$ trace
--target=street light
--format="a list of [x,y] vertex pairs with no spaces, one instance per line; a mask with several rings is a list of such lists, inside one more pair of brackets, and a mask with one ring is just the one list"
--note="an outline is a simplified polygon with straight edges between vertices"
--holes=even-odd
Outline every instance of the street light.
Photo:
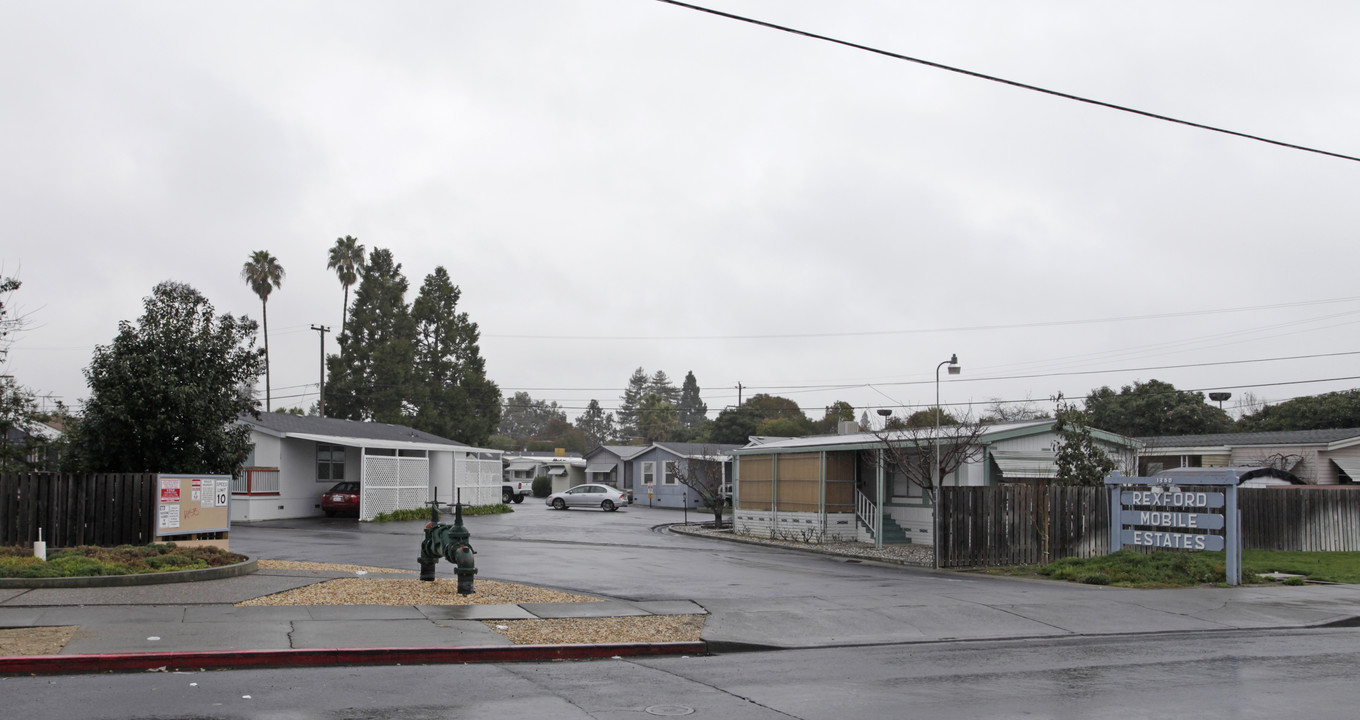
[[935,373],[936,396],[935,415],[935,430],[933,439],[934,449],[934,461],[932,465],[932,490],[934,494],[932,511],[934,528],[932,541],[934,546],[935,562],[936,569],[940,566],[939,523],[940,457],[939,443],[940,427],[940,409],[939,372],[940,368],[948,365],[948,375],[958,375],[961,371],[956,354],[951,354],[951,359],[938,364]]
[[948,365],[948,375],[958,375],[961,371],[961,366],[958,362],[957,355],[952,353],[950,360],[937,364],[935,376],[936,394],[935,417],[935,433],[934,437],[935,453],[935,460],[933,464],[932,481],[935,488],[939,487],[939,444],[940,410],[939,372],[940,368]]

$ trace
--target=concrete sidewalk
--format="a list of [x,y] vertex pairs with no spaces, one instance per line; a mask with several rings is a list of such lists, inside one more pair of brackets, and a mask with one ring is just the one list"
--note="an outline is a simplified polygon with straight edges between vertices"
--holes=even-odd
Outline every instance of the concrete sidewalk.
[[[603,602],[452,606],[296,606],[234,607],[236,602],[352,574],[304,571],[262,570],[251,575],[199,582],[115,588],[0,590],[0,629],[78,625],[79,630],[59,655],[0,657],[0,674],[249,667],[534,660],[978,640],[1151,633],[1283,629],[1360,624],[1360,586],[1330,585],[1134,590],[1019,579],[978,578],[969,574],[919,570],[945,579],[944,590],[906,595],[891,591],[847,597],[825,588],[825,594],[741,599],[681,598],[640,603],[603,597]],[[483,624],[482,620],[663,615],[708,614],[702,643],[518,646]]]

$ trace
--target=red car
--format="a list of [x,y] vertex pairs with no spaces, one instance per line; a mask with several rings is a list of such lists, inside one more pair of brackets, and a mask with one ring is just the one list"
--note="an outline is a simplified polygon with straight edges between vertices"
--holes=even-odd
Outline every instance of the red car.
[[327,517],[333,517],[341,513],[358,516],[360,505],[359,482],[348,481],[338,483],[325,492],[321,498],[321,506]]

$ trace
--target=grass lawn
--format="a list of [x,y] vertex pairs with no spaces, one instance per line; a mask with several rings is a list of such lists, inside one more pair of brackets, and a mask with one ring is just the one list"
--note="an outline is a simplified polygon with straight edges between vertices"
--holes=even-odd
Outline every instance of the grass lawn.
[[1309,580],[1353,584],[1360,584],[1360,552],[1305,552],[1245,550],[1243,561],[1244,570],[1260,573],[1276,572],[1305,575]]
[[[1180,553],[1168,552],[1142,553],[1125,550],[1105,556],[1087,559],[1067,558],[1048,565],[988,569],[983,572],[1016,576],[1037,576],[1090,584],[1140,588],[1177,587],[1225,583],[1226,556],[1224,552]],[[1243,553],[1243,583],[1269,582],[1255,577],[1260,573],[1278,572],[1306,576],[1308,580],[1360,584],[1360,552],[1292,552],[1249,550]]]

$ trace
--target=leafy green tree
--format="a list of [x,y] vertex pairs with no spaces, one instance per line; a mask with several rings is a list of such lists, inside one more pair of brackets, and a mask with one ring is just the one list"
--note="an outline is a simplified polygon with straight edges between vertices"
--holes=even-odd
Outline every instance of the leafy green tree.
[[486,377],[485,364],[479,349],[479,329],[457,305],[462,293],[452,282],[442,265],[426,278],[411,309],[411,317],[415,325],[415,349],[413,385],[411,400],[417,409],[412,424],[418,429],[443,437],[474,445],[482,445],[500,422],[501,396],[498,386]]
[[328,372],[326,394],[328,415],[332,417],[397,424],[410,424],[415,409],[410,403],[415,356],[415,323],[404,300],[409,285],[389,250],[376,249],[371,253],[356,292],[352,315],[354,323],[340,340],[340,353],[327,358]]
[[566,421],[565,417],[559,415],[551,418],[540,432],[538,437],[527,441],[522,445],[529,451],[551,452],[558,449],[583,454],[592,448],[583,432]]
[[1360,427],[1360,389],[1349,390],[1297,398],[1272,405],[1267,405],[1240,418],[1237,423],[1237,429],[1244,431],[1273,431],[1354,428]]
[[691,431],[700,429],[707,419],[707,406],[701,399],[700,388],[692,371],[686,373],[678,398],[675,404],[679,416],[680,426]]
[[527,392],[519,391],[509,398],[505,399],[497,433],[514,439],[517,447],[527,447],[528,441],[549,438],[550,425],[555,419],[566,423],[566,416],[555,401],[534,400]]
[[337,239],[335,244],[329,251],[327,268],[335,271],[344,291],[340,337],[344,338],[349,306],[349,288],[357,282],[365,265],[365,247],[356,238],[347,235]]
[[[35,469],[28,459],[39,439],[35,433],[39,419],[39,412],[34,394],[17,383],[13,376],[0,376],[0,472],[20,472]],[[11,315],[10,297],[22,284],[17,278],[0,277],[0,360],[7,358],[10,333],[23,329],[23,320]]]
[[636,439],[638,435],[636,415],[649,386],[649,378],[642,367],[638,367],[632,374],[620,399],[620,404],[616,415],[619,438],[626,440]]
[[794,437],[810,434],[814,428],[812,423],[793,400],[761,393],[753,396],[739,407],[723,409],[708,428],[708,441],[717,444],[746,444],[751,436],[765,434],[760,431],[762,421],[789,420],[789,424],[766,425],[766,429],[777,428],[782,431],[793,430],[797,432],[781,432],[780,436]]
[[1085,400],[1085,410],[1090,427],[1131,437],[1205,434],[1227,432],[1232,429],[1232,421],[1225,411],[1206,403],[1203,393],[1177,390],[1173,385],[1153,379],[1147,382],[1136,382],[1131,386],[1126,385],[1117,393],[1107,386],[1092,391]]
[[826,407],[823,418],[815,423],[814,430],[815,434],[833,434],[839,431],[839,423],[843,421],[855,422],[854,407],[845,401],[837,401]]
[[1055,485],[1101,486],[1105,478],[1117,468],[1117,463],[1107,452],[1096,443],[1092,436],[1086,413],[1072,404],[1064,402],[1060,393],[1057,398],[1056,421],[1053,428],[1059,435],[1055,448],[1057,471]]
[[196,290],[184,283],[162,282],[145,301],[145,312],[136,322],[120,321],[118,334],[110,345],[98,346],[85,373],[90,390],[79,422],[70,430],[73,465],[87,472],[144,472],[238,474],[251,448],[248,428],[235,422],[243,413],[259,414],[249,389],[263,372],[263,352],[253,346],[257,325],[247,317],[215,316],[212,304]]
[[605,413],[597,400],[591,399],[585,411],[576,419],[575,426],[585,437],[591,449],[609,441],[615,434],[613,413]]
[[648,393],[643,399],[636,416],[636,423],[639,434],[646,443],[661,442],[673,439],[680,427],[679,414],[673,405],[659,393]]
[[959,420],[946,410],[929,407],[910,414],[902,423],[901,426],[919,428],[934,428],[937,424],[936,411],[939,410],[938,424],[942,426],[959,424]]
[[36,433],[41,417],[34,394],[19,384],[11,376],[0,376],[0,473],[17,473],[40,469],[41,463],[32,461],[32,457],[44,457],[46,441]]
[[267,301],[272,289],[280,288],[285,272],[278,260],[267,251],[261,250],[252,253],[250,259],[243,265],[241,277],[261,300],[262,310],[265,367],[266,411],[271,408],[271,389],[269,369],[269,345],[267,315]]

